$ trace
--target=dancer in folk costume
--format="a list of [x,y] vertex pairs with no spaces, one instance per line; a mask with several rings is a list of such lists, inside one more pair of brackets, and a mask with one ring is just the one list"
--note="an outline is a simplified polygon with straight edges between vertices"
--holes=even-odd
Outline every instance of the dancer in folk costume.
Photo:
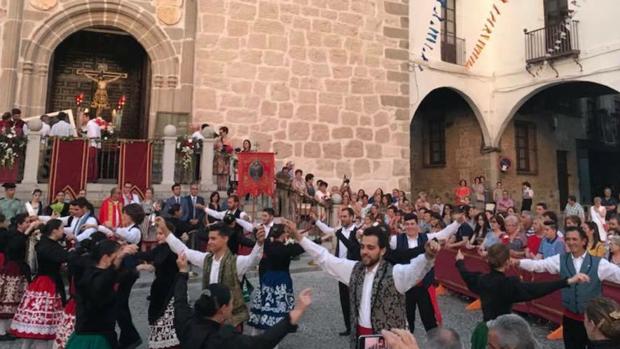
[[4,264],[0,269],[0,341],[16,339],[9,332],[10,323],[15,314],[20,303],[31,276],[31,272],[30,268],[26,262],[26,253],[28,241],[28,236],[38,224],[26,214],[22,213],[15,216],[15,225],[6,233],[5,258]]
[[260,285],[253,298],[251,305],[250,317],[248,324],[261,332],[270,328],[286,317],[295,305],[292,283],[289,268],[291,259],[303,253],[304,249],[297,243],[287,244],[291,229],[296,229],[295,224],[287,221],[291,226],[280,224],[273,224],[270,230],[269,238],[265,240],[263,260],[261,260],[262,274],[260,278]]
[[[151,286],[150,291],[148,313],[148,320],[150,329],[149,342],[149,349],[163,349],[180,348],[180,343],[177,337],[174,325],[174,300],[173,296],[176,277],[178,273],[178,268],[176,263],[177,255],[170,248],[166,242],[166,231],[174,232],[174,226],[162,220],[158,220],[156,237],[157,245],[152,249],[147,252],[140,252],[135,255],[136,259],[147,262],[152,264],[155,269],[155,278]],[[143,269],[139,265],[138,269]]]
[[565,277],[557,281],[529,283],[523,282],[516,276],[510,276],[504,275],[510,266],[510,249],[505,245],[498,243],[488,249],[487,259],[491,271],[486,274],[468,271],[465,265],[463,253],[459,250],[456,257],[456,267],[469,290],[479,295],[482,306],[483,320],[476,326],[471,338],[471,349],[482,349],[487,348],[487,339],[488,331],[487,322],[493,320],[502,315],[510,314],[514,303],[529,301],[542,297],[555,291],[579,283],[589,282],[589,276],[579,273],[571,277]]
[[11,332],[16,337],[25,339],[23,348],[36,347],[48,347],[50,341],[55,338],[57,329],[61,319],[64,305],[66,298],[64,284],[60,272],[61,265],[69,261],[76,254],[67,252],[58,242],[64,237],[63,222],[57,219],[52,219],[43,226],[41,239],[35,248],[37,254],[38,270],[36,278],[29,284],[10,326]]
[[56,337],[53,343],[53,349],[65,349],[68,340],[73,333],[75,328],[76,318],[76,309],[77,305],[76,298],[76,285],[86,270],[94,264],[91,255],[95,247],[99,242],[107,239],[106,235],[100,232],[96,232],[91,235],[89,239],[82,241],[75,252],[80,256],[71,260],[68,266],[69,294],[69,299],[63,310],[61,320],[57,330]]
[[87,268],[76,284],[76,320],[75,331],[68,340],[66,349],[118,349],[118,342],[115,327],[117,312],[115,307],[117,294],[115,287],[118,277],[117,270],[120,266],[125,256],[136,253],[138,245],[126,245],[122,247],[117,241],[105,240],[96,244],[91,253],[93,264]]

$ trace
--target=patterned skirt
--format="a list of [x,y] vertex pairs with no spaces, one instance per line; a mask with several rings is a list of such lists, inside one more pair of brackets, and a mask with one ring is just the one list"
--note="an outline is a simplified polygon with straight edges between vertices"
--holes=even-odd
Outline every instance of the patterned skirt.
[[11,319],[13,318],[22,299],[25,290],[28,284],[26,277],[23,274],[19,264],[12,261],[8,261],[2,270],[0,268],[0,319]]
[[263,275],[261,285],[256,289],[251,304],[250,317],[248,324],[258,329],[269,329],[282,319],[293,309],[295,300],[294,297],[291,278],[289,272],[279,271],[268,271]]
[[174,325],[174,298],[171,298],[163,314],[154,324],[150,325],[149,345],[149,349],[165,349],[180,348],[180,343],[177,337]]
[[61,322],[63,307],[61,299],[59,295],[56,291],[56,286],[53,280],[48,276],[37,276],[34,280],[27,288],[11,324],[10,329],[12,335],[19,338],[42,340],[51,340],[55,339],[58,326]]
[[58,326],[55,339],[53,345],[53,349],[62,349],[66,348],[67,343],[70,337],[73,333],[75,328],[76,316],[76,302],[72,297],[64,308],[61,319],[60,323]]

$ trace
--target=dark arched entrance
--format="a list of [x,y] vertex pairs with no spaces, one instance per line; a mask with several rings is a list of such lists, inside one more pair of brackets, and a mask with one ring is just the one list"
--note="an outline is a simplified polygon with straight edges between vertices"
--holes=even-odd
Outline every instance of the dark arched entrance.
[[482,175],[488,176],[488,161],[485,162],[482,150],[484,146],[483,136],[476,114],[471,105],[461,93],[451,88],[439,88],[428,94],[420,104],[415,113],[410,126],[410,145],[411,187],[414,194],[420,191],[427,191],[432,196],[440,196],[444,202],[452,201],[452,190],[460,179],[466,179],[469,183],[475,177]]
[[[123,138],[146,138],[148,134],[148,122],[150,82],[150,60],[144,48],[138,43],[134,37],[123,31],[106,27],[104,28],[91,28],[79,31],[69,36],[55,49],[50,66],[49,83],[46,111],[51,112],[68,109],[72,109],[76,113],[76,96],[83,94],[84,98],[82,106],[89,108],[97,87],[95,82],[89,80],[84,76],[76,74],[78,69],[97,70],[103,65],[111,72],[128,74],[126,79],[120,79],[108,85],[107,90],[110,108],[103,111],[102,117],[109,122],[120,115],[119,127],[115,130],[116,136]],[[122,97],[126,100],[121,114],[116,109]]]
[[530,181],[538,191],[540,200],[549,202],[552,207],[564,209],[568,195],[575,194],[581,203],[591,204],[594,196],[602,195],[604,187],[611,186],[616,196],[620,188],[620,120],[620,94],[615,90],[606,86],[591,82],[573,81],[553,85],[542,89],[529,97],[516,112],[502,136],[501,147],[506,156],[514,157],[514,173],[507,174],[507,180],[518,186],[521,181]]

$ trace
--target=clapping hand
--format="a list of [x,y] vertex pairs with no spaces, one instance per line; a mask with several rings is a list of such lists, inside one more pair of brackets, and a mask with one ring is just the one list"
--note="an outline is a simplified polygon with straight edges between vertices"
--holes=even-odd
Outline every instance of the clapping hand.
[[568,284],[571,285],[579,283],[589,283],[590,281],[590,277],[587,275],[583,273],[579,273],[575,275],[567,280]]
[[266,237],[265,228],[262,224],[257,227],[256,236],[256,241],[259,246],[262,246],[264,243]]

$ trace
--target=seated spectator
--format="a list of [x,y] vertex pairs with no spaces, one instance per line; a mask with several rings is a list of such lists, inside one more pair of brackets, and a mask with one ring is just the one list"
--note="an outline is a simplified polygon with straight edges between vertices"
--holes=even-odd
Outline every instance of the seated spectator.
[[495,320],[488,321],[487,325],[489,329],[488,336],[488,342],[489,348],[498,349],[536,349],[540,348],[528,323],[522,318],[515,314],[508,314],[497,317]]

